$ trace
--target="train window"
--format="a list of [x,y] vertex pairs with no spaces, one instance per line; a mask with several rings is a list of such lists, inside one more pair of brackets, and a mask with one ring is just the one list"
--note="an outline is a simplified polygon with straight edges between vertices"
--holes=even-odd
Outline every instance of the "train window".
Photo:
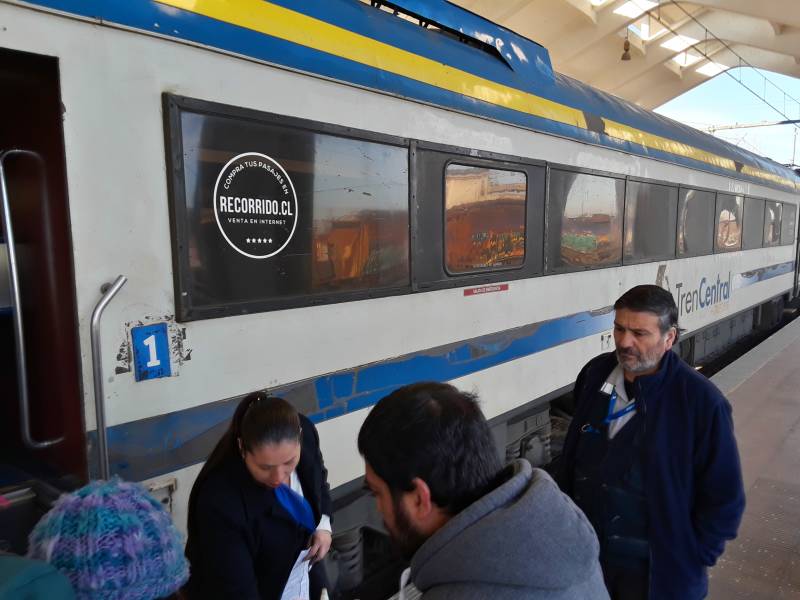
[[742,219],[743,197],[725,194],[718,194],[716,205],[716,219],[715,252],[722,252],[741,250],[742,234]]
[[456,164],[449,164],[445,171],[445,267],[450,274],[457,274],[478,271],[506,269],[521,266],[525,257],[525,233],[526,175],[522,172]]
[[246,118],[181,110],[179,116],[183,179],[177,179],[178,198],[186,203],[176,214],[177,228],[185,233],[180,247],[181,319],[188,319],[277,308],[352,298],[410,285],[409,250],[408,154],[407,147],[313,131],[310,124],[263,118]]
[[747,249],[761,248],[762,242],[764,227],[764,221],[765,201],[761,199],[746,197],[744,202],[742,248]]
[[662,185],[629,181],[626,190],[624,248],[624,259],[631,262],[675,257],[678,188]]
[[551,271],[617,265],[621,263],[623,209],[625,182],[621,179],[557,170],[553,169],[550,173],[547,225],[547,269]]
[[775,246],[780,244],[781,240],[781,219],[782,205],[780,202],[766,201],[766,205],[764,227],[763,238],[764,242],[764,246]]
[[796,206],[792,204],[784,203],[783,208],[781,234],[781,245],[790,244],[794,243],[796,212]]
[[677,255],[686,257],[711,254],[713,246],[713,237],[715,205],[715,194],[711,192],[681,188],[679,193],[678,216]]

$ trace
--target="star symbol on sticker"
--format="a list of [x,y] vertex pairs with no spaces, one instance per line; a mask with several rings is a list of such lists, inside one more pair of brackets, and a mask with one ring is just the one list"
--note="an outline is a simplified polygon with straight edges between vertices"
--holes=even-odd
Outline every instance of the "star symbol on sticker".
[[248,244],[251,243],[251,239],[249,238],[247,238],[246,240],[246,244],[247,242]]
[[271,238],[267,241],[271,244],[273,240]]

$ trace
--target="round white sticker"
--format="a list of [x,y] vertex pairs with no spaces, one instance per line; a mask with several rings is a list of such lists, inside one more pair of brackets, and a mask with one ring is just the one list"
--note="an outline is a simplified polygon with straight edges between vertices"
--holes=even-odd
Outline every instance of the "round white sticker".
[[281,165],[270,157],[260,153],[248,152],[232,158],[220,171],[214,189],[214,213],[220,232],[231,247],[241,254],[250,258],[259,259],[272,257],[284,249],[293,236],[298,221],[298,200],[292,181]]

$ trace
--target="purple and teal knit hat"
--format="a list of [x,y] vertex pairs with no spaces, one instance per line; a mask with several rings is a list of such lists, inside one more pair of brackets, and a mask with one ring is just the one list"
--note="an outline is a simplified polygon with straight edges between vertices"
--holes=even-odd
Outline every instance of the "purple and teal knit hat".
[[30,536],[28,557],[46,560],[68,577],[79,600],[152,600],[172,595],[187,581],[189,573],[180,536],[164,508],[139,485],[114,479],[107,481],[94,481],[73,493],[63,495],[35,527]]

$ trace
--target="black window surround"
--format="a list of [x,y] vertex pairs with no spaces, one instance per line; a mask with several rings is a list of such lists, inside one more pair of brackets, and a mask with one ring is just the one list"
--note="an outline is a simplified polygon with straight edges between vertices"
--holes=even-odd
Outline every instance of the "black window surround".
[[[744,196],[723,191],[692,187],[691,191],[715,195],[713,229],[709,233],[711,249],[681,254],[678,242],[680,216],[676,215],[674,252],[649,253],[644,256],[629,256],[625,251],[629,188],[640,185],[662,186],[678,196],[676,212],[680,210],[682,194],[690,189],[673,183],[626,176],[608,172],[400,138],[313,121],[294,118],[172,95],[163,94],[166,140],[176,306],[179,320],[183,321],[348,301],[446,288],[463,287],[529,278],[545,275],[637,264],[763,247],[768,244],[756,245],[752,236],[744,243],[748,212],[743,204],[738,216],[739,247],[719,249],[717,245],[720,196]],[[186,299],[186,272],[189,265],[183,154],[180,120],[182,111],[192,112],[265,123],[273,123],[315,133],[403,148],[409,153],[407,162],[409,222],[408,265],[410,279],[407,284],[390,288],[347,291],[310,295],[306,294],[254,302],[230,302],[215,306],[193,306]],[[505,266],[456,273],[448,272],[445,259],[445,171],[450,164],[524,173],[527,186],[525,193],[525,252],[521,265]],[[623,200],[620,218],[622,233],[620,259],[612,264],[550,267],[545,265],[546,244],[553,233],[548,215],[552,200],[550,196],[550,173],[554,170],[604,177],[623,182]],[[779,241],[772,245],[791,245],[796,239],[796,222],[790,226],[781,221]],[[797,219],[796,204],[748,197],[743,203],[772,203],[782,206],[780,211]]]
[[[638,264],[675,258],[677,245],[677,222],[679,199],[679,187],[635,179],[629,179],[626,183],[623,237],[623,264]],[[651,195],[661,197],[651,199]],[[637,194],[634,201],[633,193]]]
[[[525,261],[527,190],[527,174],[523,171],[466,165],[453,160],[445,166],[444,223],[445,271],[452,276],[505,271],[521,268]],[[469,264],[454,265],[458,259],[452,246],[456,240],[456,235],[471,232],[473,238],[477,236],[489,246],[510,246],[512,251],[510,256],[504,258],[500,252],[494,251],[493,261],[504,260],[508,264],[496,264],[473,266]],[[517,258],[514,254],[513,230],[515,226],[522,226],[522,254]],[[509,189],[504,197],[502,187],[519,185],[520,179],[523,186],[521,197],[521,207],[515,207],[513,197],[519,190]],[[474,232],[474,221],[480,223],[479,227],[486,227],[487,220],[494,220],[491,227],[493,239],[485,232]],[[473,248],[468,249],[462,244],[462,261],[478,259]],[[505,177],[513,181],[504,184],[491,179]],[[517,223],[510,218],[514,212],[519,213]],[[457,205],[449,206],[451,200],[464,200]],[[470,200],[464,197],[469,195],[475,196]],[[501,196],[492,200],[491,195]],[[494,203],[495,207],[489,207],[489,203]],[[493,251],[483,252],[491,255]],[[454,231],[460,224],[459,231]]]
[[[185,321],[349,301],[407,293],[411,291],[411,261],[408,233],[411,216],[409,195],[411,177],[408,140],[337,126],[171,95],[163,94],[168,170],[168,188],[172,234],[175,301],[178,320]],[[189,212],[189,201],[197,202],[187,196],[182,119],[185,114],[199,115],[230,120],[232,124],[251,123],[253,127],[274,126],[287,130],[400,149],[406,152],[404,179],[407,183],[404,203],[406,214],[406,283],[359,290],[293,294],[280,297],[255,297],[248,287],[250,279],[261,276],[259,261],[252,261],[243,267],[247,272],[237,277],[241,298],[215,302],[204,301],[203,289],[198,287],[192,269],[198,258],[189,255],[196,251],[199,223],[208,223],[206,227],[213,229],[216,209],[203,208],[203,214]],[[214,236],[216,245],[208,254],[234,254],[234,242],[220,242],[221,236]],[[215,285],[213,274],[219,270],[210,269],[203,281],[204,285]],[[223,273],[230,279],[231,275],[223,269]],[[277,166],[272,172],[280,174]],[[244,153],[252,148],[241,148]]]

